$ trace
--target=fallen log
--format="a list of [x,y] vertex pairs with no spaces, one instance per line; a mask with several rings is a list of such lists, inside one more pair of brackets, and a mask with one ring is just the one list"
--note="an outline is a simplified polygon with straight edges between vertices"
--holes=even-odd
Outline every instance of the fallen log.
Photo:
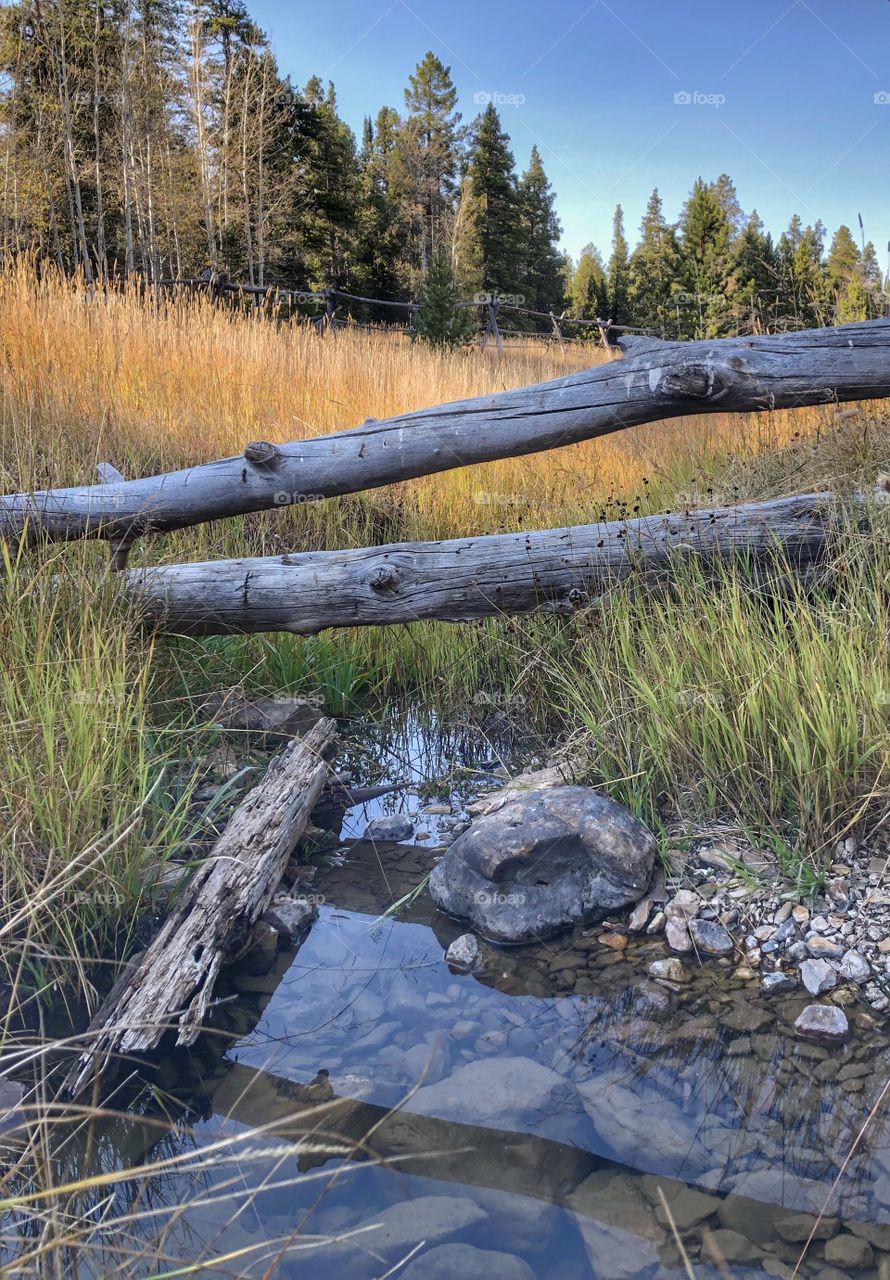
[[832,493],[822,493],[729,507],[566,528],[346,550],[151,567],[122,574],[125,586],[150,626],[177,634],[216,634],[283,631],[309,636],[328,628],[406,623],[426,619],[463,621],[504,614],[571,613],[631,574],[670,568],[678,556],[728,557],[743,553],[754,562],[770,560],[778,552],[798,571],[816,562],[825,548],[828,531],[840,516],[839,501]]
[[235,959],[249,941],[254,924],[270,904],[295,845],[306,826],[329,773],[327,761],[336,740],[335,721],[324,718],[273,760],[262,781],[249,793],[231,818],[205,863],[193,875],[189,885],[137,963],[128,967],[93,1019],[88,1032],[88,1047],[77,1057],[66,1078],[62,1091],[75,1098],[113,1063],[155,1049],[167,1031],[176,1031],[177,1045],[192,1045],[200,1032],[213,995],[214,984],[223,965]]
[[243,454],[160,476],[0,497],[0,536],[64,539],[101,535],[117,545],[117,566],[122,568],[129,545],[139,534],[171,530],[208,521],[363,490],[463,466],[560,447],[643,423],[684,415],[765,410],[890,396],[890,319],[772,336],[671,343],[638,336],[620,339],[625,358],[549,382],[366,423],[352,430],[284,444],[250,442]]

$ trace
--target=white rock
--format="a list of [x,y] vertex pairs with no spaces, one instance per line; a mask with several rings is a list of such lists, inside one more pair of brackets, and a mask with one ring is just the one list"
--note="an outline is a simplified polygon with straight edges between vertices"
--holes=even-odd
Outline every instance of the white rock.
[[449,946],[445,954],[445,960],[452,967],[465,972],[471,972],[481,965],[481,953],[478,941],[474,935],[468,932],[455,939]]
[[810,959],[803,962],[800,967],[801,980],[808,992],[813,995],[819,995],[831,990],[837,985],[837,973],[825,959]]
[[860,984],[868,980],[871,974],[870,966],[863,956],[855,949],[850,949],[844,955],[840,963],[839,972],[842,978]]

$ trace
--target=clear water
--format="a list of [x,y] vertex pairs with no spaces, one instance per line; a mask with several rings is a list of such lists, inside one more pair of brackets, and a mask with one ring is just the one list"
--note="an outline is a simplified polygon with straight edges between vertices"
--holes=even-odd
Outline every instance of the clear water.
[[[425,844],[382,846],[352,840],[320,861],[312,887],[324,902],[306,942],[268,974],[232,973],[223,981],[215,1033],[190,1054],[162,1062],[144,1121],[109,1120],[90,1166],[124,1170],[146,1157],[189,1156],[150,1188],[151,1211],[132,1226],[158,1257],[149,1274],[166,1274],[175,1259],[192,1260],[203,1275],[360,1278],[554,1280],[641,1280],[691,1276],[703,1280],[792,1274],[815,1218],[825,1207],[832,1221],[818,1232],[796,1274],[828,1280],[890,1276],[890,1140],[881,1093],[890,1074],[890,1041],[862,1008],[849,1006],[852,1040],[841,1049],[802,1044],[790,1031],[805,996],[762,999],[757,982],[734,976],[732,964],[709,962],[675,991],[644,978],[650,961],[665,954],[662,942],[648,939],[614,951],[583,930],[535,947],[493,950],[490,966],[477,976],[451,973],[443,950],[462,930],[421,895],[394,919],[381,914],[422,880],[435,856]],[[146,1192],[119,1182],[116,1206],[145,1206]],[[372,815],[349,815],[346,829]]]

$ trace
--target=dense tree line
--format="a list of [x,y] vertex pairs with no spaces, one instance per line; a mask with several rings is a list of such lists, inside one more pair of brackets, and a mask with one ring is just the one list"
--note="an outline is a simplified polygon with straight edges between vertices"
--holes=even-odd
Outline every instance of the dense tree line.
[[575,263],[557,249],[561,230],[550,185],[536,147],[520,175],[495,105],[464,124],[449,68],[428,52],[409,79],[400,108],[385,106],[365,121],[359,142],[339,115],[334,87],[314,77],[300,88],[281,75],[268,41],[240,0],[18,0],[0,10],[0,137],[3,149],[2,249],[4,260],[26,251],[87,276],[160,278],[220,271],[245,282],[317,289],[330,286],[378,298],[417,299],[432,285],[440,310],[449,296],[521,298],[526,309],[653,328],[670,336],[714,336],[825,324],[881,314],[885,301],[876,253],[841,226],[826,252],[824,226],[805,227],[797,216],[775,243],[755,212],[744,216],[729,176],[696,182],[676,224],[668,223],[657,190],[649,200],[635,248],[630,248],[619,206],[608,261],[590,244]]

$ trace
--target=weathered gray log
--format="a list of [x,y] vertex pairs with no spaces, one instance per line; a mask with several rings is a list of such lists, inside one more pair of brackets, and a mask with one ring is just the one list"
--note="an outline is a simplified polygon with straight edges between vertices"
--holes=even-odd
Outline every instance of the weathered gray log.
[[76,1097],[114,1060],[154,1049],[168,1030],[177,1030],[177,1045],[191,1045],[198,1036],[213,995],[214,985],[222,965],[236,957],[248,941],[254,924],[269,905],[295,845],[306,826],[330,770],[326,760],[336,742],[336,722],[324,718],[273,760],[262,781],[248,794],[228,822],[221,837],[136,965],[130,967],[98,1012],[88,1031],[88,1047],[77,1057],[65,1081],[64,1092]]
[[503,614],[571,613],[630,574],[667,569],[680,556],[729,557],[742,552],[754,561],[772,558],[778,549],[799,570],[817,561],[824,548],[828,531],[842,511],[834,494],[798,495],[762,503],[557,529],[355,549],[153,567],[123,574],[124,585],[151,626],[180,635],[286,631],[308,636],[327,628],[405,623],[425,619],[462,621]]
[[508,456],[518,456],[567,445],[642,423],[689,414],[754,411],[890,396],[890,318],[859,324],[772,336],[676,343],[638,337],[621,339],[626,358],[542,384],[414,412],[378,422],[371,420],[352,430],[279,445],[261,441],[248,444],[243,454],[161,476],[0,497],[0,535],[68,539],[98,535],[127,543],[143,532],[171,530],[216,519],[368,489],[411,478]]

